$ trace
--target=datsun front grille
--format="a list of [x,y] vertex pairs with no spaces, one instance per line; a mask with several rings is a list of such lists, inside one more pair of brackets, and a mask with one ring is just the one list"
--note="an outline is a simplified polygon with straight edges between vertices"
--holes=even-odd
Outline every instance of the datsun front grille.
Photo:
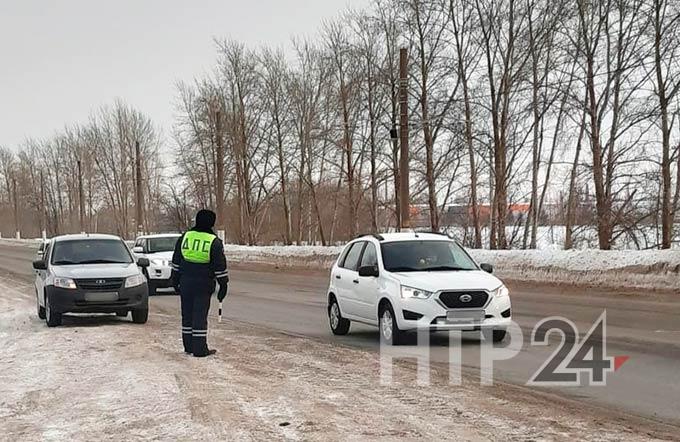
[[448,308],[454,309],[467,308],[481,308],[485,306],[489,298],[489,294],[484,291],[448,291],[440,293],[439,298],[440,302]]

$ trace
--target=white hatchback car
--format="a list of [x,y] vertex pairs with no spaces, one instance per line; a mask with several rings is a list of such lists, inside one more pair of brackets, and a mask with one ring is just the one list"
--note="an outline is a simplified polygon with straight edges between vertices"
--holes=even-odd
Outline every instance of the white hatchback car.
[[406,331],[422,329],[433,331],[457,330],[464,331],[488,331],[494,342],[503,341],[511,319],[511,304],[508,290],[500,280],[492,275],[493,267],[488,264],[478,265],[458,243],[443,234],[423,233],[394,233],[379,235],[366,235],[349,242],[332,268],[328,293],[328,312],[331,331],[337,335],[347,334],[352,321],[378,326],[383,342],[396,345],[402,342]]

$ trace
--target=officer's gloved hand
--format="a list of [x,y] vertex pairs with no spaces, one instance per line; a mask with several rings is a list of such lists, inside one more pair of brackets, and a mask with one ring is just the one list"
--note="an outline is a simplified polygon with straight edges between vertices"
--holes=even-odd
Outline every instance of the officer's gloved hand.
[[218,301],[221,302],[226,298],[228,289],[228,285],[229,284],[225,283],[224,284],[220,284],[217,296]]

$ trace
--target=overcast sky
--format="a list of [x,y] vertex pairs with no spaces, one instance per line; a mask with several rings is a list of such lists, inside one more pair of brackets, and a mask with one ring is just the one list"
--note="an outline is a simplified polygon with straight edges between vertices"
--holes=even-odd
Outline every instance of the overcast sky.
[[364,8],[370,0],[108,0],[0,0],[0,144],[15,149],[26,137],[47,138],[68,124],[86,121],[92,110],[121,98],[143,111],[161,126],[168,141],[173,115],[172,105],[176,80],[188,80],[211,69],[216,58],[212,37],[230,37],[254,46],[261,44],[279,45],[290,50],[290,36],[314,35],[322,19],[335,17],[344,7]]

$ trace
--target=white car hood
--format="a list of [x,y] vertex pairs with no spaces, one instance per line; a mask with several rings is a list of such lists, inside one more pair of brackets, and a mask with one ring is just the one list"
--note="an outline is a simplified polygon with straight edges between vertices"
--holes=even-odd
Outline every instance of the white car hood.
[[398,280],[400,284],[433,292],[444,290],[486,290],[491,291],[496,289],[503,284],[498,278],[486,272],[479,270],[469,271],[442,271],[420,272],[405,272],[391,273],[392,276]]
[[139,270],[134,262],[129,264],[98,264],[72,265],[52,266],[52,270],[55,275],[59,277],[66,277],[74,279],[107,278],[122,278],[139,274]]

